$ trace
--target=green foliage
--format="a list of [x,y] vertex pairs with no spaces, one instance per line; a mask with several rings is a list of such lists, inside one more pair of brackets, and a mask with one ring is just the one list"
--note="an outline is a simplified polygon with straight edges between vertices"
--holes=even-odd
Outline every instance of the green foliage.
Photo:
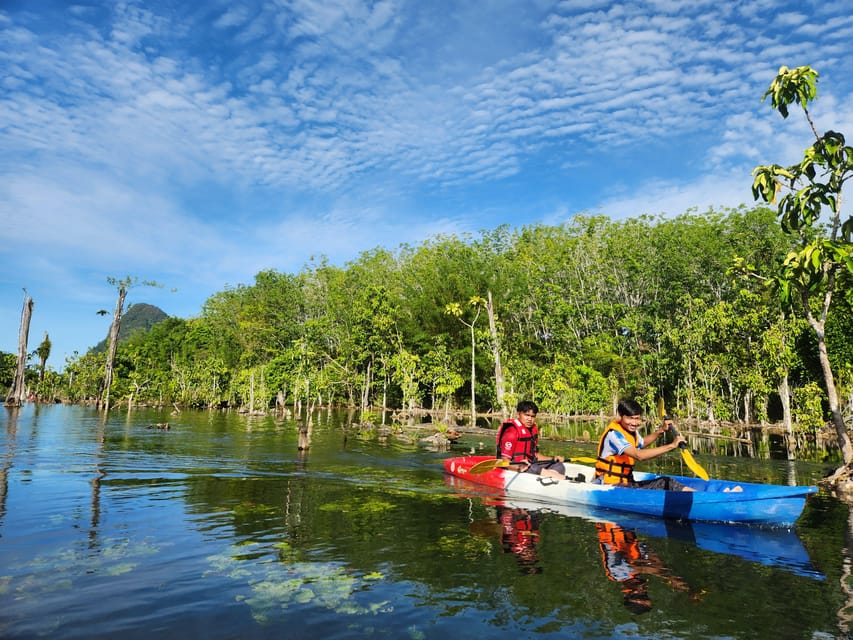
[[541,403],[552,412],[574,415],[583,415],[596,414],[607,405],[610,395],[610,391],[607,379],[598,371],[586,365],[573,363],[564,356],[558,356],[554,363],[541,371],[540,375],[541,393]]
[[9,388],[12,384],[14,380],[15,371],[17,363],[17,357],[14,353],[0,352],[0,387]]
[[[771,103],[784,117],[788,116],[787,106],[795,102],[801,105],[817,140],[805,151],[801,162],[786,168],[776,165],[759,166],[754,170],[753,197],[777,204],[782,230],[798,238],[797,246],[788,252],[776,277],[783,300],[788,303],[795,299],[828,293],[830,298],[840,274],[853,274],[853,250],[850,245],[853,234],[853,216],[842,219],[840,210],[841,194],[844,183],[853,176],[853,148],[847,146],[843,134],[831,131],[819,136],[812,123],[806,107],[816,98],[817,73],[809,67],[799,67],[792,70],[783,66],[764,97],[771,96]],[[821,224],[823,214],[828,213],[828,222]],[[778,194],[784,190],[786,194],[778,201]]]
[[797,389],[794,394],[794,419],[799,429],[806,431],[817,431],[824,425],[825,421],[823,417],[823,412],[821,404],[821,398],[822,394],[819,386],[814,382],[810,382],[805,385]]
[[835,383],[833,369],[848,364],[830,360],[826,329],[836,291],[849,301],[853,294],[849,286],[853,278],[853,216],[842,217],[841,206],[843,185],[853,176],[853,148],[847,146],[843,134],[834,131],[818,134],[808,110],[809,104],[816,99],[817,72],[807,66],[791,69],[782,66],[763,98],[770,96],[772,106],[784,117],[788,117],[788,105],[799,104],[816,140],[805,152],[800,163],[785,168],[773,164],[754,169],[753,196],[776,204],[779,193],[784,191],[784,195],[778,202],[778,214],[783,231],[795,238],[794,246],[790,249],[777,272],[769,279],[776,284],[783,304],[797,307],[812,329],[816,340],[816,348],[829,408],[845,463],[853,463],[853,446],[848,435]]
[[[247,405],[253,395],[255,410],[270,407],[282,396],[286,402],[317,402],[378,408],[385,397],[391,407],[426,407],[448,412],[469,406],[473,363],[478,408],[484,410],[495,401],[491,339],[483,311],[486,291],[492,292],[509,406],[531,397],[543,411],[573,414],[610,413],[616,398],[631,394],[651,407],[662,392],[678,402],[683,415],[698,415],[711,405],[718,417],[742,418],[744,403],[754,403],[757,416],[786,370],[796,369],[795,385],[814,380],[817,369],[801,366],[802,326],[790,317],[784,321],[781,306],[761,280],[743,278],[745,270],[766,276],[780,265],[773,259],[792,249],[792,239],[781,230],[770,208],[740,209],[613,221],[603,216],[579,216],[560,226],[536,225],[514,231],[504,226],[475,238],[437,237],[417,247],[370,251],[340,268],[320,259],[295,275],[266,271],[258,273],[253,284],[230,287],[208,298],[198,319],[168,318],[119,342],[114,397],[120,401],[206,406]],[[63,375],[64,398],[79,400],[96,396],[104,358],[93,353],[71,359]],[[845,350],[838,357],[853,361]]]
[[769,88],[762,97],[762,101],[770,95],[772,107],[780,112],[784,118],[788,118],[788,106],[792,103],[799,103],[803,108],[807,108],[808,104],[816,98],[818,73],[806,65],[792,70],[785,66],[782,66]]

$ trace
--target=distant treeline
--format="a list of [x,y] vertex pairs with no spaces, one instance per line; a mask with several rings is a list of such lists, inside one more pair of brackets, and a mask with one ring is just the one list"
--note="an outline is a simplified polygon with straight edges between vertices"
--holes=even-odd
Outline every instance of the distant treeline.
[[[197,318],[166,318],[145,331],[134,331],[119,344],[111,397],[114,404],[177,404],[183,406],[238,406],[254,410],[297,403],[470,412],[473,356],[476,410],[483,412],[512,407],[518,399],[534,399],[543,411],[569,415],[611,413],[619,397],[634,396],[652,410],[661,395],[685,417],[756,421],[781,419],[783,406],[799,426],[812,427],[822,423],[822,378],[811,333],[793,310],[781,307],[777,293],[764,284],[790,249],[791,238],[782,232],[772,209],[743,207],[666,217],[642,216],[625,220],[583,214],[559,226],[539,224],[518,229],[502,226],[470,236],[436,236],[417,246],[375,249],[340,267],[320,258],[293,275],[272,270],[257,273],[254,283],[225,289],[207,300]],[[96,398],[104,376],[104,350],[94,350],[68,361],[62,373],[48,372],[38,390],[39,396],[74,402]],[[839,295],[839,306],[826,325],[830,355],[843,399],[853,394],[853,313]]]

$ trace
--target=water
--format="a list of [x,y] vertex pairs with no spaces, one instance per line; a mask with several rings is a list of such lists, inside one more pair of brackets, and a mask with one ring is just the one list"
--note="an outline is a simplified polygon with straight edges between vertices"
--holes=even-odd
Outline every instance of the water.
[[[296,421],[204,412],[111,414],[106,422],[90,407],[28,406],[0,413],[0,637],[6,638],[313,638],[594,638],[844,638],[850,598],[847,508],[822,493],[811,499],[795,531],[767,531],[705,525],[677,526],[658,521],[595,518],[583,513],[542,511],[535,505],[505,502],[443,477],[443,458],[493,446],[487,436],[466,436],[449,452],[431,450],[411,434],[378,435],[346,425],[339,413],[318,414],[309,450],[299,452]],[[697,456],[713,477],[801,484],[815,483],[825,470],[820,466]],[[570,443],[547,443],[548,452],[577,456],[591,453]],[[668,456],[669,471],[681,472],[677,456]]]

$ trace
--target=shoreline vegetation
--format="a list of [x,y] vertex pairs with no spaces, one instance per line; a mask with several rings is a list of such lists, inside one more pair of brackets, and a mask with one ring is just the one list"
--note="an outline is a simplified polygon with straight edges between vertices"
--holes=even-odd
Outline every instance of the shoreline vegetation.
[[[178,416],[183,410],[236,412],[240,414],[277,419],[291,419],[296,414],[299,424],[313,424],[315,414],[325,411],[342,411],[350,415],[346,424],[363,432],[374,431],[381,437],[395,434],[426,442],[438,447],[448,447],[463,435],[494,437],[496,428],[510,415],[499,412],[476,412],[477,424],[472,427],[470,411],[460,408],[451,411],[417,408],[408,410],[371,408],[363,412],[359,408],[325,405],[312,406],[310,418],[302,405],[272,407],[267,410],[249,410],[245,407],[181,407],[177,405],[138,404],[128,408],[118,403],[112,407],[113,412],[152,409],[171,409],[171,416]],[[831,423],[812,430],[794,429],[791,434],[782,422],[751,423],[685,418],[678,420],[679,430],[687,439],[692,450],[704,454],[752,458],[768,458],[837,463],[841,460],[837,440]],[[604,413],[593,415],[571,415],[540,412],[538,416],[542,437],[548,440],[593,445],[611,417]],[[51,404],[87,404],[95,406],[96,402],[63,403],[58,400]],[[651,427],[655,421],[649,421],[646,426]]]
[[[767,287],[744,280],[733,266],[739,256],[749,256],[755,268],[771,273],[777,256],[792,247],[769,208],[738,209],[688,213],[668,218],[643,216],[622,221],[579,215],[559,226],[537,225],[518,230],[501,227],[474,237],[441,237],[395,251],[377,249],[340,268],[322,260],[293,275],[270,270],[257,274],[254,282],[213,294],[196,318],[174,318],[143,302],[121,308],[128,289],[149,284],[130,277],[109,282],[119,293],[110,333],[116,361],[108,368],[107,347],[69,357],[62,373],[42,366],[49,342],[46,335],[38,366],[27,367],[25,387],[29,398],[96,404],[107,411],[139,406],[224,407],[247,413],[326,406],[351,407],[365,415],[386,406],[395,416],[422,415],[449,428],[497,418],[523,398],[536,400],[543,418],[560,425],[608,414],[617,397],[633,397],[648,406],[664,396],[698,449],[742,452],[776,447],[777,438],[798,458],[797,449],[828,451],[837,440],[824,433],[829,416],[821,369],[807,325],[783,309]],[[853,412],[853,359],[848,337],[853,330],[853,306],[843,297],[825,325],[828,352],[839,372],[837,390],[845,414]],[[625,237],[632,238],[632,254],[643,257],[627,264],[619,255]],[[8,381],[11,385],[14,357],[8,353]],[[106,370],[111,374],[109,396],[104,388]]]

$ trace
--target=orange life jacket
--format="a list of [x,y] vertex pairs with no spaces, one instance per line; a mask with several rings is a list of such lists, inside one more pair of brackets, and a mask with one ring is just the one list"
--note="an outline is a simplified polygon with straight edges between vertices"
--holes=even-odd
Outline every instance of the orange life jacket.
[[595,477],[602,478],[605,484],[626,484],[633,479],[632,474],[635,460],[626,454],[606,456],[602,456],[605,439],[611,431],[616,431],[624,435],[629,443],[637,447],[639,440],[636,433],[632,433],[623,428],[615,419],[610,423],[601,436],[598,444]]
[[[532,429],[528,429],[518,419],[512,419],[502,424],[498,432],[496,439],[496,457],[499,458],[506,456],[510,456],[510,463],[518,463],[526,460],[531,461],[535,461],[538,444],[538,427],[534,424]],[[514,447],[512,451],[508,451],[503,448],[502,443],[503,435],[508,428],[514,428],[518,431],[518,436],[514,442]]]

